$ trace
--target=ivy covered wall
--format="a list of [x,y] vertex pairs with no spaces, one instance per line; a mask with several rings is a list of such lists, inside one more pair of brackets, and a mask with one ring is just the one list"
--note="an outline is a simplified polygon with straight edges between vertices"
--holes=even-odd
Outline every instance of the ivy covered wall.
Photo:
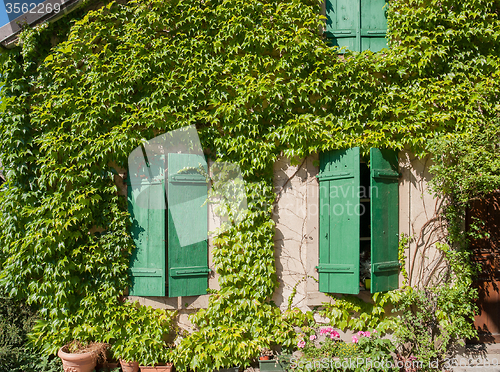
[[116,192],[112,163],[124,167],[129,153],[146,139],[183,126],[196,124],[203,146],[212,157],[239,163],[248,183],[250,213],[247,219],[215,241],[214,260],[221,289],[211,297],[208,309],[199,311],[192,320],[200,330],[183,339],[175,351],[164,354],[179,367],[210,370],[221,365],[247,364],[265,344],[291,345],[295,340],[293,328],[298,316],[284,315],[269,301],[277,286],[273,249],[274,223],[270,217],[274,198],[271,167],[280,154],[297,160],[321,151],[358,146],[365,152],[371,147],[404,149],[425,155],[432,143],[435,154],[453,154],[453,141],[444,145],[441,139],[470,137],[483,132],[498,134],[499,50],[499,1],[486,0],[392,0],[389,9],[389,49],[379,53],[348,53],[340,56],[323,41],[320,2],[305,0],[260,1],[235,0],[136,1],[108,4],[97,10],[81,10],[54,23],[23,32],[20,46],[2,55],[3,99],[0,127],[0,154],[9,185],[0,194],[1,285],[14,297],[25,298],[38,307],[41,319],[34,333],[38,344],[52,352],[70,339],[118,341],[110,318],[124,310],[120,299],[128,284],[127,267],[132,244],[128,231],[126,200]]

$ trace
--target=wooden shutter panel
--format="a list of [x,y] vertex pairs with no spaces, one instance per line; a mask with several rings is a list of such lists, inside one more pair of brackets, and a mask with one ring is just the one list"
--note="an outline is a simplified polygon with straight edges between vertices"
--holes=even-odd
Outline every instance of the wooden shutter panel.
[[207,167],[205,160],[202,156],[191,154],[168,154],[168,161],[168,292],[170,297],[201,295],[207,293],[209,268],[208,267],[207,234],[208,222],[206,201],[207,195],[207,182],[203,175],[193,171],[186,173],[178,172],[188,167],[193,167],[197,168],[201,165],[206,173]]
[[359,50],[358,45],[359,44],[357,35],[359,27],[359,0],[326,0],[326,15],[327,19],[326,24],[326,34],[333,46],[344,47],[350,50]]
[[319,292],[355,294],[359,293],[359,254],[360,218],[356,207],[359,203],[360,167],[359,148],[345,150],[331,151],[320,155],[320,172],[318,176],[320,193],[319,204],[320,223],[319,228],[320,241],[319,250],[319,263],[317,267],[319,275]]
[[362,51],[368,49],[375,52],[387,47],[386,33],[387,27],[387,20],[386,15],[387,11],[386,0],[326,0],[326,35],[332,45],[346,48],[353,51]]
[[398,243],[399,236],[399,199],[398,195],[399,189],[398,155],[396,151],[382,150],[371,148],[370,153],[370,171],[371,177],[370,181],[371,211],[371,293],[391,290],[398,288],[399,278]]
[[366,50],[370,50],[373,52],[377,52],[384,48],[387,48],[387,41],[386,37],[387,27],[387,4],[386,0],[361,0],[360,11],[361,15],[360,20],[360,51]]
[[165,270],[166,266],[165,251],[165,201],[164,182],[160,181],[146,182],[132,187],[128,178],[128,206],[132,221],[131,234],[136,246],[131,257],[130,268],[132,284],[129,290],[129,295],[140,296],[165,296]]

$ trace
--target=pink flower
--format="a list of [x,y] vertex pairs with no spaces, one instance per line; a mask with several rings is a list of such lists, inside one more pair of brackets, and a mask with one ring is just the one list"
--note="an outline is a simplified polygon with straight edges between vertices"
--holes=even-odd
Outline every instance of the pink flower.
[[360,331],[356,334],[361,337],[365,336],[365,333],[362,331]]
[[321,328],[320,331],[320,335],[322,335],[328,333],[327,329],[325,328]]
[[352,337],[352,341],[353,343],[357,343],[358,342],[358,338],[354,335]]
[[371,335],[372,334],[368,331],[366,331],[364,335],[366,336],[364,337],[370,337]]
[[334,331],[333,331],[330,333],[330,337],[331,339],[336,338],[340,338],[340,336],[338,332]]
[[314,340],[318,337],[316,335],[312,335],[308,338],[312,341]]
[[297,345],[299,348],[304,348],[306,344],[304,340],[300,340]]

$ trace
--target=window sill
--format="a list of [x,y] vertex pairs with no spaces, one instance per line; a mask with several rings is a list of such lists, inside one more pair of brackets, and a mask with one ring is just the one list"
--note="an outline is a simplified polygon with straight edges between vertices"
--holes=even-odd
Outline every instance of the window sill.
[[[326,293],[318,292],[310,292],[307,296],[307,306],[312,307],[316,306],[320,306],[324,303],[332,303],[333,299],[325,294]],[[366,302],[372,302],[372,300],[370,291],[362,290],[364,291],[360,291],[358,295],[353,295],[355,296]]]
[[156,297],[128,296],[127,299],[132,302],[138,301],[141,305],[170,310],[192,310],[204,308],[208,308],[208,300],[210,295],[205,295],[196,296],[176,297]]

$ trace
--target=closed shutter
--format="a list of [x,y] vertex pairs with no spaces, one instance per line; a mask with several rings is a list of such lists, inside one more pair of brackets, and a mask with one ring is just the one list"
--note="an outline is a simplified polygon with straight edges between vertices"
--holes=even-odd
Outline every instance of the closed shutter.
[[361,0],[360,7],[360,11],[361,15],[360,20],[361,23],[360,28],[360,51],[369,50],[373,52],[379,51],[384,48],[387,48],[387,41],[386,37],[387,27],[387,8],[388,6],[386,0]]
[[320,172],[318,176],[320,193],[319,208],[320,223],[319,228],[320,241],[319,250],[319,264],[317,268],[319,275],[319,292],[355,294],[359,293],[359,245],[360,229],[359,206],[360,166],[359,148],[327,152],[320,155]]
[[168,292],[170,297],[202,295],[207,293],[209,268],[208,267],[207,236],[208,221],[206,200],[207,196],[207,184],[205,176],[194,170],[185,170],[189,168],[202,168],[203,172],[207,172],[207,166],[204,158],[200,155],[188,154],[168,154],[168,281]]
[[369,50],[376,52],[387,47],[386,33],[387,27],[387,4],[386,0],[326,0],[326,35],[333,46],[344,47],[352,51],[358,51]]
[[326,25],[326,34],[333,46],[344,47],[350,50],[355,51],[359,50],[359,44],[357,35],[359,27],[359,0],[326,0],[326,14],[327,18]]
[[398,155],[396,151],[375,149],[370,149],[370,168],[371,178],[370,183],[371,205],[371,293],[392,290],[398,288],[399,278],[398,243],[399,239],[399,215],[399,192],[398,180],[399,176],[398,167]]
[[165,198],[164,185],[163,181],[144,182],[132,185],[129,178],[127,184],[129,212],[132,220],[131,234],[136,247],[132,253],[130,264],[131,284],[128,294],[138,296],[165,296],[165,270],[166,266],[165,251]]

